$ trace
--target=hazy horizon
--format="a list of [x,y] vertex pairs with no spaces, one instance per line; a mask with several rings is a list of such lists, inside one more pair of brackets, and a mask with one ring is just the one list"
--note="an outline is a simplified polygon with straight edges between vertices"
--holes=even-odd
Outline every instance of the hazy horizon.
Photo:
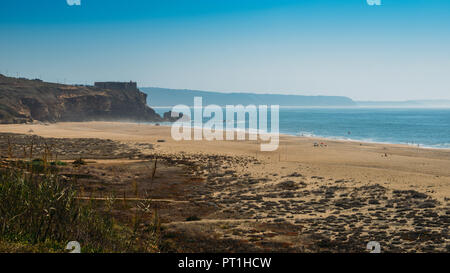
[[[304,95],[298,92],[288,92],[284,93],[276,92],[254,92],[241,90],[239,91],[222,91],[200,90],[196,89],[176,88],[171,88],[152,86],[141,86],[137,85],[138,89],[142,89],[155,88],[172,90],[177,91],[190,91],[211,93],[234,94],[245,94],[268,95],[287,95],[310,96],[325,96],[334,97],[338,95],[322,95],[318,94],[312,95]],[[355,102],[360,103],[396,103],[419,102],[444,102],[442,105],[450,106],[450,99],[420,99],[412,100],[408,99],[398,100],[357,100],[353,98],[346,96],[340,96],[349,98]],[[49,83],[65,84],[70,85],[79,85],[94,86],[94,83],[70,83],[58,81],[49,81]],[[31,80],[38,79],[31,77],[26,77],[22,75],[21,76],[17,76],[17,78],[25,78]],[[7,75],[0,73],[2,75],[9,77],[15,78],[15,75]]]
[[[300,91],[288,93],[290,92],[285,93],[281,92],[251,92],[243,90],[222,90],[218,91],[206,90],[191,89],[183,88],[169,88],[157,86],[138,86],[138,88],[158,88],[162,89],[190,91],[207,92],[219,93],[228,94],[241,94],[245,93],[263,95],[288,95],[311,96],[339,96],[337,95],[322,95],[318,94],[310,95],[305,95],[298,92]],[[445,101],[446,103],[450,102],[450,99],[414,99],[412,100],[408,99],[392,100],[359,100],[352,98],[348,96],[343,96],[349,98],[356,102],[374,102],[379,103],[388,102],[386,103],[395,102],[402,102],[425,101],[431,101],[435,102],[438,101]]]
[[157,86],[174,89],[206,90],[216,92],[241,92],[302,95],[345,96],[358,101],[450,100],[450,2],[437,0],[382,0],[382,6],[369,6],[365,0],[333,1],[329,0],[303,1],[286,0],[272,1],[267,0],[189,1],[141,1],[94,1],[82,0],[79,5],[68,5],[66,0],[52,1],[19,0],[3,3],[0,12],[0,34],[5,40],[0,46],[0,73],[12,76],[42,79],[46,81],[73,84],[91,84],[95,81],[137,81],[140,87]]

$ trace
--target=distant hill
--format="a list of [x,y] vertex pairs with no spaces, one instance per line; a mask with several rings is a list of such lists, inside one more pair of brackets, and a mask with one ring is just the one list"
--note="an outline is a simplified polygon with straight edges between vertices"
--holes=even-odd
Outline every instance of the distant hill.
[[341,107],[346,106],[356,106],[355,102],[349,98],[338,96],[313,96],[291,95],[264,94],[246,93],[229,93],[211,92],[207,91],[170,89],[151,87],[142,87],[141,90],[149,95],[148,104],[153,107],[160,106],[173,106],[179,104],[191,106],[193,105],[194,97],[199,96],[203,98],[203,105],[215,104],[220,106],[229,105],[236,105],[240,104],[245,105],[253,104],[258,105],[302,106],[337,106]]
[[357,105],[363,107],[410,107],[414,108],[427,107],[450,107],[450,100],[409,100],[407,101],[356,101]]
[[146,105],[147,95],[141,92],[136,88],[120,89],[111,89],[88,86],[67,85],[44,82],[40,80],[31,80],[23,78],[13,78],[4,76],[0,74],[0,123],[23,123],[35,121],[49,122],[66,121],[118,120],[131,121],[159,121],[163,119],[152,109]]

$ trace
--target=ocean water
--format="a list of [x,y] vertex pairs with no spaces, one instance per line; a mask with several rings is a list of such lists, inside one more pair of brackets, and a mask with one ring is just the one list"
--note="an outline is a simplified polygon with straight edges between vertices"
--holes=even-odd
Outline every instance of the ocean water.
[[[334,139],[352,140],[368,142],[420,145],[421,147],[440,148],[450,148],[450,109],[400,108],[392,108],[388,109],[380,108],[280,108],[279,116],[280,118],[280,133],[285,134],[299,136],[313,136]],[[170,108],[154,108],[160,114],[170,110]]]

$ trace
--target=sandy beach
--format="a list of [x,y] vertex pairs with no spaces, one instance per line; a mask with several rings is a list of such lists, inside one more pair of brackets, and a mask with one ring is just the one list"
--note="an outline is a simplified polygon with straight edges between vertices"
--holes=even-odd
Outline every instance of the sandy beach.
[[[140,143],[152,143],[160,154],[183,153],[254,157],[264,164],[245,169],[253,175],[261,177],[266,177],[276,173],[281,176],[294,171],[300,172],[306,176],[321,176],[334,179],[343,179],[365,184],[377,183],[393,189],[412,189],[424,191],[441,200],[450,196],[450,149],[427,149],[404,145],[366,143],[353,141],[340,141],[303,137],[281,136],[279,150],[272,152],[260,152],[260,141],[173,141],[170,135],[170,127],[131,123],[99,122],[93,122],[20,125],[0,125],[0,132],[5,132],[25,134],[34,134],[44,137],[69,138],[92,138],[109,139],[129,144]],[[314,142],[321,143],[326,143],[328,147],[314,147]],[[162,139],[166,142],[156,142]]]
[[[449,239],[448,235],[450,191],[450,150],[438,149],[426,149],[403,145],[381,144],[286,136],[281,136],[279,150],[272,152],[260,152],[260,141],[174,141],[170,134],[170,127],[131,123],[107,122],[83,122],[73,123],[0,125],[0,132],[22,134],[56,138],[93,138],[113,140],[138,150],[144,155],[165,158],[166,166],[173,167],[189,162],[193,167],[189,171],[190,176],[200,179],[187,195],[178,199],[206,205],[202,221],[186,222],[178,218],[165,221],[168,228],[174,232],[189,228],[190,232],[209,233],[221,239],[241,240],[273,250],[275,242],[285,251],[314,251],[318,241],[335,250],[364,251],[365,243],[371,240],[381,241],[385,248],[393,252],[414,251],[448,251]],[[121,162],[131,162],[132,158],[123,158]],[[118,159],[96,163],[109,164]],[[272,245],[263,245],[264,240],[269,240]],[[314,148],[315,142],[325,144]],[[161,195],[161,200],[169,197]],[[273,225],[282,223],[283,227]]]

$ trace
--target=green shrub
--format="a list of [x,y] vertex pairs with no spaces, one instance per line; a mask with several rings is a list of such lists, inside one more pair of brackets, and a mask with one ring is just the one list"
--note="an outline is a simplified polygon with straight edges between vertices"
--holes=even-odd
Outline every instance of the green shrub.
[[85,165],[87,163],[81,158],[78,159],[73,161],[72,164],[75,166]]
[[103,215],[96,211],[91,204],[83,204],[76,198],[76,193],[71,184],[60,181],[56,175],[50,174],[36,174],[7,169],[0,172],[0,240],[12,242],[21,242],[33,245],[52,242],[59,250],[66,242],[74,240],[80,242],[85,251],[114,251],[123,247],[120,237],[114,232],[112,218],[107,215]]
[[59,161],[54,161],[50,163],[52,167],[53,166],[65,166],[68,164],[64,162],[57,160]]
[[186,218],[186,221],[197,221],[201,220],[199,217],[194,215],[195,216],[190,216]]

